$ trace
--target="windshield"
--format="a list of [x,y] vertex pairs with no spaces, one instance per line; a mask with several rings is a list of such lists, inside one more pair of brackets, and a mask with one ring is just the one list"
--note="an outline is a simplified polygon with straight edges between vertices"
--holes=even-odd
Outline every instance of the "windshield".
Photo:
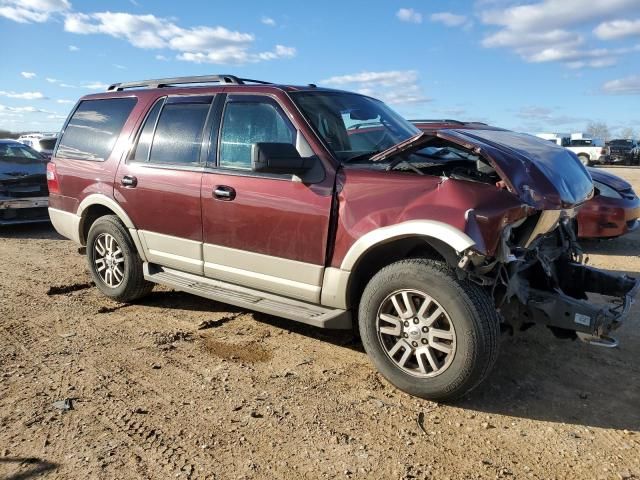
[[343,92],[295,92],[291,94],[294,100],[317,133],[340,161],[347,161],[356,157],[369,156],[386,149],[420,133],[418,129],[380,101],[362,95]]
[[30,147],[22,144],[16,143],[0,143],[0,157],[13,157],[35,159],[42,159],[43,157],[36,151]]

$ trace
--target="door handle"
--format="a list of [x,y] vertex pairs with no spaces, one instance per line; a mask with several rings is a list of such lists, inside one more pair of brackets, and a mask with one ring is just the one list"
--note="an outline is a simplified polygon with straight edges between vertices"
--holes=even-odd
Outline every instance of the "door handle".
[[133,188],[137,186],[137,178],[134,176],[126,175],[122,177],[121,181],[121,185],[128,187]]
[[226,201],[230,201],[236,198],[236,190],[231,187],[220,185],[222,186],[216,186],[213,192],[213,196],[218,199]]

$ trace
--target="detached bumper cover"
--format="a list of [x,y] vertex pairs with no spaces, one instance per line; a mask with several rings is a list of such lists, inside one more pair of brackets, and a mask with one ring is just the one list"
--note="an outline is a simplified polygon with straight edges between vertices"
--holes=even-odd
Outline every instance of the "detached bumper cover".
[[49,221],[48,210],[48,197],[12,198],[0,197],[0,225],[9,225],[26,223],[43,222]]

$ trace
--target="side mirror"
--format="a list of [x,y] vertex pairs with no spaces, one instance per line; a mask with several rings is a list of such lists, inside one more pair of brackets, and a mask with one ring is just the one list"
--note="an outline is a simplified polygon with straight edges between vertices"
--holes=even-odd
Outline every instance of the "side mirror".
[[312,160],[303,158],[300,155],[293,144],[287,143],[269,143],[261,142],[252,145],[251,154],[251,167],[253,172],[290,174],[299,174],[309,170],[312,166]]

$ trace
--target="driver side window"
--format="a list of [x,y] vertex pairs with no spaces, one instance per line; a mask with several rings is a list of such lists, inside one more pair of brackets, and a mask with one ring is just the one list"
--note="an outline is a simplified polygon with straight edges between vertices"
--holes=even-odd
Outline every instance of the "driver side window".
[[225,106],[220,134],[219,151],[219,163],[221,167],[247,170],[251,168],[251,154],[252,144],[260,142],[296,144],[296,131],[286,118],[281,110],[271,101],[265,100],[229,102]]

